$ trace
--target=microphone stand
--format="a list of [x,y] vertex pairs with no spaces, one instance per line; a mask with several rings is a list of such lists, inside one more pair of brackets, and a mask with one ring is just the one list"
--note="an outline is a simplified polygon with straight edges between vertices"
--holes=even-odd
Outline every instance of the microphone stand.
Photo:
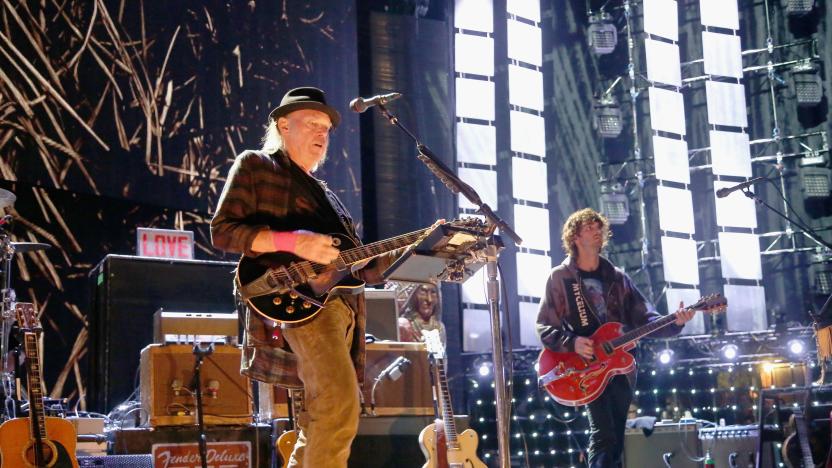
[[788,222],[795,225],[802,230],[807,236],[818,244],[828,249],[832,249],[832,244],[825,241],[811,228],[802,223],[795,220],[772,206],[760,198],[753,192],[750,191],[749,188],[744,188],[740,190],[747,197],[755,201],[759,205],[765,206],[768,209],[781,217]]
[[513,239],[516,245],[522,244],[522,238],[484,202],[473,188],[460,179],[425,145],[405,126],[387,110],[382,102],[376,106],[392,125],[396,126],[413,140],[418,152],[417,158],[454,194],[460,193],[473,204],[478,207],[478,212],[485,216],[491,225],[486,243],[486,269],[488,277],[487,290],[491,323],[492,347],[494,366],[495,386],[494,390],[497,409],[498,449],[501,468],[510,468],[509,428],[509,403],[506,397],[506,386],[503,359],[503,348],[500,318],[500,284],[497,276],[498,268],[499,241],[493,233],[496,228]]
[[193,382],[194,391],[196,395],[197,419],[199,438],[198,442],[200,459],[202,468],[208,468],[207,461],[207,434],[206,436],[203,414],[203,407],[201,377],[201,368],[205,356],[212,354],[214,350],[212,342],[207,347],[203,347],[195,341],[193,349],[193,353],[195,357]]

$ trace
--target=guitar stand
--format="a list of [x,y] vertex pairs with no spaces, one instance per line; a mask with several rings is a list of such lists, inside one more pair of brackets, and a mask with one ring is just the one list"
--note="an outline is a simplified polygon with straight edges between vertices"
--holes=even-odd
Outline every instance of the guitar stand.
[[198,439],[200,459],[202,468],[208,468],[207,461],[207,438],[204,425],[201,377],[201,369],[205,356],[212,354],[214,350],[213,343],[209,343],[207,347],[204,347],[195,341],[193,349],[193,353],[195,357],[193,382],[192,386],[196,395],[196,404],[197,418],[199,441]]

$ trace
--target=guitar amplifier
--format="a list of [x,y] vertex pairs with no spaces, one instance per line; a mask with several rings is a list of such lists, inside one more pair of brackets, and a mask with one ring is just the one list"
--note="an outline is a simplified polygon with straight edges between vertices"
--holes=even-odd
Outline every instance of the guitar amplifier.
[[[146,412],[151,426],[191,425],[196,424],[194,388],[192,384],[195,359],[191,345],[154,345],[142,349],[140,361],[141,397],[142,409]],[[201,385],[203,392],[204,423],[211,425],[246,424],[252,421],[251,381],[240,373],[241,350],[235,346],[217,345],[211,355],[205,356],[201,370]]]
[[233,271],[236,264],[229,262],[190,260],[176,260],[119,255],[107,255],[90,273],[90,282],[89,352],[87,375],[87,401],[89,409],[106,413],[121,403],[133,393],[136,372],[138,368],[140,350],[153,342],[153,314],[161,308],[182,312],[219,313],[231,313],[235,311],[233,288]]
[[[757,445],[760,437],[759,426],[755,425],[732,425],[730,426],[723,426],[702,428],[699,433],[699,438],[703,446],[708,448],[717,466],[736,466],[740,467],[755,466]],[[775,466],[774,441],[783,437],[780,429],[767,425],[764,429],[762,458],[760,466],[764,468],[771,468]]]
[[678,423],[656,422],[652,433],[647,437],[641,428],[628,428],[625,432],[624,466],[628,468],[658,467],[664,466],[663,457],[668,453],[670,465],[675,468],[700,468],[700,464],[689,459],[688,454],[692,457],[703,456],[702,446],[698,437],[698,427],[696,423]]
[[378,383],[375,395],[375,413],[380,416],[423,415],[434,415],[433,398],[428,360],[428,354],[423,343],[391,342],[367,343],[365,372],[364,401],[368,408],[371,402],[371,394],[374,381],[384,369],[399,357],[406,357],[411,363],[408,368],[403,371],[401,377],[395,380],[385,379]]

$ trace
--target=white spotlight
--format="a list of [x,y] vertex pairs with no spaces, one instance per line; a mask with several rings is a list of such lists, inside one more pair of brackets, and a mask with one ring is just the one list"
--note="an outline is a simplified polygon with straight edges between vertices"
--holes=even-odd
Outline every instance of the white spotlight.
[[479,375],[483,377],[487,376],[490,374],[490,370],[487,364],[483,363],[484,364],[481,364],[478,370]]
[[726,360],[731,361],[735,360],[738,354],[738,347],[734,344],[727,344],[721,347],[721,353],[722,357]]
[[805,351],[805,345],[803,341],[799,339],[793,339],[788,341],[787,346],[789,351],[792,355],[799,356],[803,355]]
[[659,352],[657,356],[658,362],[663,365],[667,365],[671,363],[674,355],[674,351],[670,349],[664,349]]

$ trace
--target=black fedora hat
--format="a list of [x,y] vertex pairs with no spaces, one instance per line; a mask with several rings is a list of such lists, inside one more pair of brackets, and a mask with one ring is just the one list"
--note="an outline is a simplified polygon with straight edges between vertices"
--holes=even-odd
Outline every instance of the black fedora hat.
[[293,111],[304,109],[311,109],[326,113],[330,117],[333,127],[337,127],[340,122],[340,114],[326,103],[325,94],[322,90],[314,87],[300,87],[289,90],[282,99],[280,105],[269,113],[270,120],[275,121]]

